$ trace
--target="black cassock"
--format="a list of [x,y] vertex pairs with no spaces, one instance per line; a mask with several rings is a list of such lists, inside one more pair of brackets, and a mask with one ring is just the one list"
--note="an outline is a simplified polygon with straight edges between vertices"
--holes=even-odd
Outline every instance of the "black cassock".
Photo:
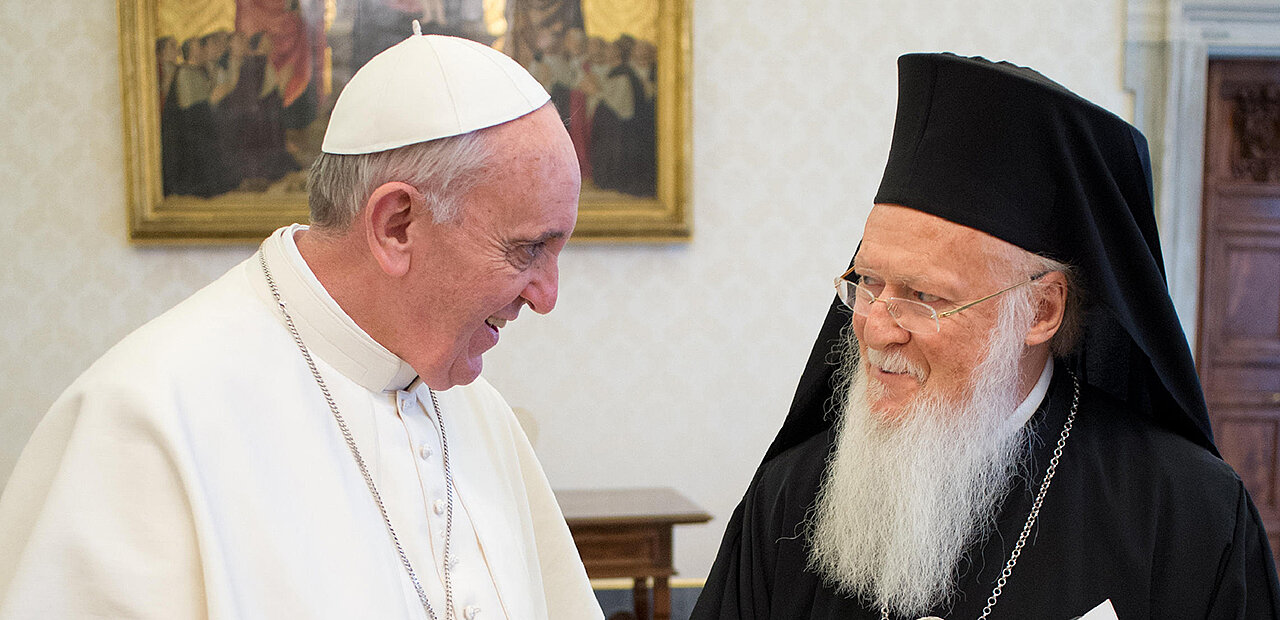
[[[1223,461],[1183,436],[1125,411],[1120,403],[1086,384],[1075,424],[1034,529],[990,617],[994,619],[1066,620],[1082,615],[1109,598],[1121,620],[1192,618],[1280,618],[1280,590],[1259,516],[1239,477]],[[758,472],[733,519],[692,619],[879,619],[880,612],[855,599],[838,595],[808,568],[804,521],[823,475],[833,431],[827,430],[767,461]],[[930,613],[955,620],[979,617],[1021,531],[1068,412],[1071,399],[1071,377],[1059,363],[1046,401],[1030,421],[1038,439],[1031,456],[1031,480],[1018,480],[1003,504],[996,533],[972,547],[961,566],[961,595],[950,605]]]
[[[1110,599],[1120,619],[1280,618],[1280,589],[1261,521],[1237,474],[1219,458],[1192,356],[1166,286],[1154,210],[1149,152],[1141,131],[1028,67],[946,54],[906,54],[899,59],[898,105],[888,162],[873,203],[905,206],[990,235],[1024,249],[1069,264],[1085,296],[1078,302],[1084,329],[1074,353],[1057,361],[1047,403],[1031,419],[1039,442],[1031,455],[1029,480],[1019,481],[1004,502],[995,533],[974,545],[959,568],[961,598],[932,614],[957,620],[979,617],[1022,529],[1069,410],[1073,372],[1082,386],[1077,419],[1036,525],[990,619],[1069,620]],[[878,618],[879,611],[838,595],[808,570],[803,518],[813,505],[831,443],[829,410],[842,332],[850,322],[848,310],[833,299],[785,422],[727,528],[720,553],[693,614],[694,619]]]

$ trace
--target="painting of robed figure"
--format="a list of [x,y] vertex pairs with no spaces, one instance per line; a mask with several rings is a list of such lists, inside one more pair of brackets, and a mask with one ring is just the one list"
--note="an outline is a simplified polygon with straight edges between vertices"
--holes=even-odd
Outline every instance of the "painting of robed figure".
[[318,20],[301,9],[307,4],[239,0],[226,6],[230,11],[211,12],[205,22],[181,19],[196,4],[161,2],[162,30],[156,42],[160,105],[161,167],[164,195],[187,195],[207,198],[230,192],[300,191],[306,186],[302,163],[314,158],[316,149],[305,141],[312,124],[318,122],[317,103],[328,94],[319,88],[317,58],[323,58],[323,47],[312,43],[324,38]]

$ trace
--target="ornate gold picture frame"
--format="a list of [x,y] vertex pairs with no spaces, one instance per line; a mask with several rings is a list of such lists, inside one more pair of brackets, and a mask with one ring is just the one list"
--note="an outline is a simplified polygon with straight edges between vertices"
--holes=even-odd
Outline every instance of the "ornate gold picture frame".
[[475,0],[424,2],[397,0],[118,0],[127,204],[130,240],[146,243],[257,242],[279,226],[307,220],[305,173],[318,150],[333,100],[362,60],[409,35],[411,18],[421,19],[424,31],[474,38],[512,55],[545,84],[563,114],[579,155],[584,177],[575,240],[679,241],[690,237],[690,45],[689,0]]

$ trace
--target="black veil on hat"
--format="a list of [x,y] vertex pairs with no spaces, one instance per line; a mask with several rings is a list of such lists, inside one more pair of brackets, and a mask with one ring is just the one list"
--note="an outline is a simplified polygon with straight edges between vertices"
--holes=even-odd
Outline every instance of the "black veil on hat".
[[[901,205],[991,234],[1026,250],[1072,265],[1089,301],[1079,351],[1065,362],[1083,381],[1127,403],[1132,412],[1175,431],[1216,454],[1205,403],[1187,342],[1168,294],[1154,216],[1149,155],[1146,141],[1137,128],[1029,68],[948,54],[908,54],[899,58],[899,91],[895,126],[886,169],[874,202]],[[831,306],[801,378],[787,420],[765,456],[765,461],[829,427],[835,357],[849,315],[837,299]]]

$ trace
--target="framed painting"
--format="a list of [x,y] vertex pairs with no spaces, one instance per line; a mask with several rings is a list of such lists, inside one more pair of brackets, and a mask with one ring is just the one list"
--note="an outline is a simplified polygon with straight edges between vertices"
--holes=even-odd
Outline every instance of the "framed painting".
[[574,145],[584,178],[575,239],[654,241],[686,240],[691,233],[689,204],[690,68],[689,0],[118,0],[129,236],[136,242],[234,242],[259,240],[281,225],[307,221],[306,173],[319,151],[333,102],[354,71],[374,55],[407,37],[416,18],[425,32],[467,37],[503,51],[521,63],[545,86],[561,114]]

